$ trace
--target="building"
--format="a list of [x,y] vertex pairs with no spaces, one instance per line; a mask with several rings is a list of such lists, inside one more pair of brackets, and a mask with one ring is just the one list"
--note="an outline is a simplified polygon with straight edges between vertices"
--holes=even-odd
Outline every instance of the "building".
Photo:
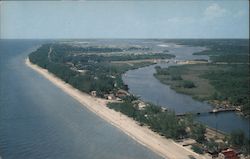
[[97,93],[96,95],[96,91],[91,91],[91,95],[95,97],[96,97]]
[[115,94],[105,94],[104,97],[109,100],[115,100],[117,98],[113,95]]
[[147,105],[143,102],[141,100],[138,104],[138,106],[139,110],[143,110],[146,106]]
[[224,150],[219,153],[219,159],[238,159],[237,153],[232,149],[226,149],[228,150]]
[[116,94],[117,97],[121,98],[129,95],[130,94],[126,91],[121,89],[117,91]]

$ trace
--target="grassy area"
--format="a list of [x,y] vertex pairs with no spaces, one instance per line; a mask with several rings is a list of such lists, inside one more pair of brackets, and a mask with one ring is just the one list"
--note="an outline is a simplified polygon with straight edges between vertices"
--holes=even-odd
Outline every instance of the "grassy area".
[[[195,98],[198,99],[204,100],[209,98],[214,92],[216,92],[215,88],[209,83],[209,80],[200,77],[204,72],[205,71],[218,69],[218,67],[216,66],[212,66],[206,65],[199,64],[195,65],[192,65],[174,66],[167,68],[156,68],[157,72],[155,75],[155,77],[165,84],[170,85],[172,89],[176,90],[177,92],[186,94],[190,95]],[[194,87],[190,88],[184,87],[183,85],[184,81],[191,81],[194,83]],[[160,72],[163,71],[165,72]],[[175,78],[178,77],[180,78]]]
[[[218,102],[221,104],[226,101],[228,104],[241,107],[245,115],[249,115],[249,82],[249,72],[248,65],[234,65],[204,64],[196,64],[192,65],[173,66],[168,68],[162,68],[158,67],[156,68],[157,72],[154,76],[162,82],[162,83],[170,85],[172,88],[178,92],[191,95],[194,99],[205,100],[209,101],[213,103]],[[195,86],[190,88],[184,87],[183,83],[186,81],[191,81]]]

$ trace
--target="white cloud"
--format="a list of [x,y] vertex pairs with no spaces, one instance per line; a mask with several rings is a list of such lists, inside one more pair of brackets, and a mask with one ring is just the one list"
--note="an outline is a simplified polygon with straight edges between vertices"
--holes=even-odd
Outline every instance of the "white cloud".
[[204,13],[205,17],[211,19],[220,17],[224,16],[227,11],[225,11],[227,10],[223,8],[218,5],[219,4],[213,3],[215,4],[212,4],[205,9]]

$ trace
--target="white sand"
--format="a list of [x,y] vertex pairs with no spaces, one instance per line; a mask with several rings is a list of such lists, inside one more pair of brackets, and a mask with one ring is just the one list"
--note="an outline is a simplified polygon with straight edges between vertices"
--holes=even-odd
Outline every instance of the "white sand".
[[25,64],[31,68],[42,75],[58,87],[71,96],[81,103],[82,105],[90,110],[102,118],[118,128],[122,131],[141,144],[150,149],[161,156],[165,158],[178,159],[188,159],[190,155],[198,159],[205,157],[191,151],[191,150],[180,145],[170,139],[167,139],[155,133],[148,128],[144,126],[140,126],[132,119],[120,113],[108,108],[106,105],[108,101],[103,99],[93,97],[76,89],[71,86],[47,71],[47,70],[40,67],[31,63],[30,63],[29,59],[26,59]]

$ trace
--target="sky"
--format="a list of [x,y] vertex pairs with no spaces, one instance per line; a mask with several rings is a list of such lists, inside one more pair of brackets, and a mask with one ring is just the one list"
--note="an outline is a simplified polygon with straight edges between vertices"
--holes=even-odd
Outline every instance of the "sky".
[[249,39],[249,4],[248,0],[181,0],[175,0],[155,1],[151,0],[107,1],[87,1],[75,0],[73,1],[0,1],[0,39],[51,39],[65,38],[63,39],[86,38],[245,38]]

